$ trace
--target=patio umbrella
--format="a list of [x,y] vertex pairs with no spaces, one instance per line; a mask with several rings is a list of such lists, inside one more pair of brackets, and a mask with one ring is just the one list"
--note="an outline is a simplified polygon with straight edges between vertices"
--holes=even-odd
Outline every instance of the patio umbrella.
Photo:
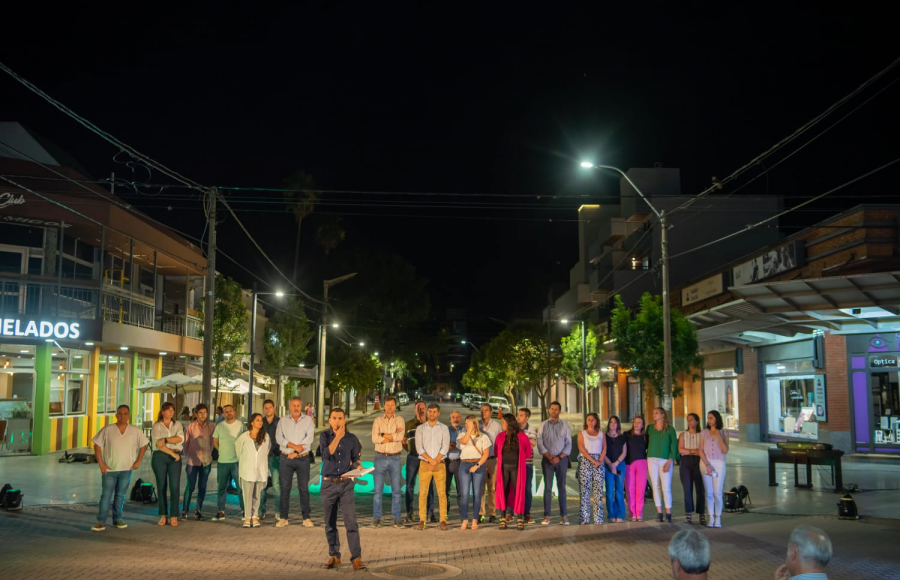
[[146,383],[140,386],[135,389],[143,393],[175,394],[193,392],[200,392],[202,389],[202,380],[198,377],[192,377],[179,373],[174,373]]

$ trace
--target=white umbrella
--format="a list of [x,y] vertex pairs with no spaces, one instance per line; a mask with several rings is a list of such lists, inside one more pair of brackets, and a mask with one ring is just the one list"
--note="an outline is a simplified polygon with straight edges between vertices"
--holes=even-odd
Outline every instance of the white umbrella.
[[200,392],[202,389],[202,380],[198,377],[189,377],[180,373],[175,373],[146,383],[135,388],[140,392],[145,393],[175,394],[193,392]]
[[[239,378],[230,381],[221,387],[223,391],[244,395],[249,394],[249,382]],[[254,386],[253,390],[254,394],[271,394],[271,391],[265,389],[259,386]]]

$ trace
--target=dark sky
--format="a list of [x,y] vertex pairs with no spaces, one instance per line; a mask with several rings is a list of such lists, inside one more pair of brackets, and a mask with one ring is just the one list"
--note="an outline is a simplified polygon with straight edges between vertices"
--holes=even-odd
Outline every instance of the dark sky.
[[[900,56],[896,27],[878,5],[828,10],[823,3],[645,4],[635,11],[577,9],[465,11],[448,4],[435,11],[285,10],[277,12],[221,11],[88,10],[82,7],[19,14],[7,20],[0,48],[1,60],[70,107],[139,150],[202,183],[222,186],[279,187],[283,178],[300,168],[312,174],[322,189],[415,193],[419,195],[329,193],[318,214],[343,214],[348,247],[384,247],[400,253],[428,278],[435,307],[466,307],[475,318],[539,315],[551,281],[565,282],[578,254],[576,206],[600,201],[618,189],[617,179],[583,175],[575,163],[585,156],[624,168],[653,166],[681,167],[683,192],[694,194],[762,152]],[[898,156],[898,86],[894,85],[742,194],[816,195]],[[0,120],[18,120],[69,151],[98,178],[109,174],[162,183],[165,177],[113,162],[114,149],[2,74],[0,81]],[[230,193],[243,218],[272,257],[288,271],[292,258],[293,222],[274,193]],[[151,215],[199,237],[203,230],[199,201],[174,188],[162,192],[176,199],[153,198],[149,189],[126,198]],[[896,168],[786,222],[794,227],[822,219],[829,211],[896,194]],[[262,277],[276,281],[276,275],[227,219],[222,225],[222,248]],[[894,69],[887,79],[822,123],[825,128],[900,74]],[[317,294],[320,282],[308,266],[302,287]],[[313,222],[303,243],[311,257]],[[219,270],[247,278],[225,261]],[[486,196],[436,196],[423,193],[490,194]]]

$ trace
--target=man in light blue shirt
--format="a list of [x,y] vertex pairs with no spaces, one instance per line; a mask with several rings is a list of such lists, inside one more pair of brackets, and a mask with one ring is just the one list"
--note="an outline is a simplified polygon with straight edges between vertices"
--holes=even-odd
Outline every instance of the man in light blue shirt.
[[560,525],[568,525],[566,499],[566,476],[572,444],[572,438],[571,431],[568,425],[559,419],[561,404],[555,400],[549,407],[550,418],[539,425],[537,437],[537,447],[542,456],[542,471],[544,479],[544,518],[541,525],[549,525],[554,476],[556,480],[561,521]]
[[440,411],[439,404],[432,403],[427,406],[427,421],[416,428],[415,439],[416,448],[420,462],[419,475],[419,511],[420,517],[419,530],[424,530],[426,526],[425,516],[427,508],[427,498],[430,485],[434,481],[439,501],[440,527],[444,532],[448,529],[447,520],[446,468],[444,460],[449,450],[450,442],[450,434],[447,426],[438,422]]
[[821,529],[805,525],[800,525],[795,528],[790,536],[788,544],[785,563],[776,570],[774,576],[774,580],[829,580],[825,570],[833,554],[832,544],[827,534]]
[[275,527],[284,527],[289,525],[289,499],[293,477],[296,472],[304,527],[312,527],[309,487],[310,459],[314,437],[314,424],[311,418],[303,414],[302,400],[298,395],[289,400],[290,415],[279,420],[276,432],[276,440],[280,448],[281,456],[279,468],[280,488],[280,518]]

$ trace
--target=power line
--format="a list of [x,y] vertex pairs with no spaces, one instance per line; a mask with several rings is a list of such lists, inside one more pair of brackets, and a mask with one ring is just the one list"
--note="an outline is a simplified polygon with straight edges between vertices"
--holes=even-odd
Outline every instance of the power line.
[[900,158],[897,158],[874,169],[810,199],[790,209],[781,212],[775,215],[745,227],[732,233],[707,243],[705,243],[674,255],[669,256],[669,260],[680,257],[693,252],[713,245],[730,238],[746,232],[794,211],[801,207],[824,197],[883,170],[899,162]]
[[746,171],[760,162],[813,127],[841,106],[882,77],[900,63],[900,58],[897,58],[886,67],[865,81],[853,91],[833,104],[824,111],[759,155],[724,179],[711,186],[669,213],[683,210],[702,198],[716,190],[721,186],[735,179]]

